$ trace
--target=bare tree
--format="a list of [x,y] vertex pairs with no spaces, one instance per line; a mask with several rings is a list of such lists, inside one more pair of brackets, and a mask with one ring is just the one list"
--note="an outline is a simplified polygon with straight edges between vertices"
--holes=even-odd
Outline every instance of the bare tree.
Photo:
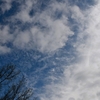
[[17,75],[21,72],[17,70],[16,71],[15,66],[11,65],[6,65],[8,66],[3,66],[0,70],[0,85],[4,84],[5,82],[9,82],[10,81],[17,76]]
[[[9,65],[2,67],[0,70],[0,91],[2,95],[1,94],[0,100],[30,100],[31,97],[31,100],[35,100],[38,98],[34,97],[33,96],[33,92],[32,88],[27,87],[26,85],[26,81],[24,75],[20,74],[20,71],[18,70],[16,70],[15,66],[11,65]],[[5,90],[4,91],[4,92],[1,91]]]

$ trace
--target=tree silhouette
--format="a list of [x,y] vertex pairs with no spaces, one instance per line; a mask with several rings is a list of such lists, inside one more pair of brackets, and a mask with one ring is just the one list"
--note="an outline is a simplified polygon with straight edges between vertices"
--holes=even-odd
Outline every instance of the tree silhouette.
[[0,98],[0,100],[36,100],[37,98],[33,96],[33,92],[32,88],[27,87],[26,84],[26,80],[23,74],[22,75],[20,71],[16,69],[14,65],[8,65],[3,67],[0,69],[0,95],[1,93]]

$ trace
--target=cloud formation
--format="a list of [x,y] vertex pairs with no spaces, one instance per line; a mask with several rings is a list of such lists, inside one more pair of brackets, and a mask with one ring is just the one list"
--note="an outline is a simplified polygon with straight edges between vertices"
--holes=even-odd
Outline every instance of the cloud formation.
[[[85,20],[79,21],[85,27],[81,27],[81,29],[79,29],[79,33],[77,38],[77,42],[74,45],[77,51],[77,62],[75,63],[70,62],[70,63],[69,67],[67,64],[65,67],[61,67],[61,69],[64,68],[64,72],[62,77],[58,78],[58,82],[56,84],[55,80],[57,76],[56,76],[51,80],[53,81],[52,83],[45,86],[45,95],[41,94],[42,98],[41,100],[99,100],[100,98],[100,44],[99,46],[100,42],[100,27],[99,29],[100,23],[99,15],[100,7],[100,3],[99,1],[96,5],[92,6],[91,7],[91,8],[86,10],[86,12],[83,11],[84,19]],[[75,18],[77,18],[76,16]],[[52,76],[51,77],[52,79]],[[54,78],[54,81],[53,80]]]
[[12,40],[12,38],[13,38],[11,34],[9,34],[9,27],[7,26],[3,26],[5,27],[0,26],[0,54],[2,54],[9,53],[11,50],[11,48],[7,47],[5,44]]
[[[19,49],[29,49],[38,50],[39,52],[46,53],[53,52],[65,46],[67,41],[68,41],[68,38],[75,34],[74,33],[73,31],[72,31],[68,22],[68,17],[65,15],[70,12],[67,12],[69,11],[64,9],[66,9],[66,7],[69,9],[64,3],[60,2],[59,3],[55,1],[53,2],[48,3],[48,6],[42,11],[41,12],[40,8],[37,8],[33,7],[39,3],[32,0],[28,0],[20,6],[20,10],[14,15],[12,17],[11,15],[9,21],[13,26],[15,29],[16,30],[13,30],[12,38],[13,36],[13,41],[10,41],[10,38],[9,41],[10,42],[12,42],[13,47],[17,47]],[[30,15],[30,12],[33,10],[31,9],[35,9],[33,13],[34,15],[35,16]],[[14,24],[18,22],[18,21],[22,22],[21,23],[21,27],[19,24]],[[13,29],[9,27],[9,30],[11,30]],[[25,28],[24,28],[25,26],[27,27]],[[28,28],[27,26],[28,25]],[[4,38],[5,40],[5,37]],[[2,41],[1,42],[2,44]]]
[[[67,47],[67,42],[72,38],[70,37],[76,38],[76,41],[74,41],[71,44],[74,49],[74,53],[75,51],[77,56],[75,62],[69,62],[71,63],[69,65],[63,66],[63,64],[58,68],[64,70],[61,76],[60,76],[58,72],[56,75],[56,71],[54,67],[50,74],[52,76],[47,76],[46,79],[47,81],[50,80],[50,83],[45,85],[42,89],[43,90],[40,94],[41,100],[99,100],[100,98],[100,65],[100,32],[100,13],[99,15],[100,7],[100,2],[97,0],[93,0],[98,3],[94,4],[96,5],[90,5],[85,9],[81,8],[81,2],[80,5],[78,4],[79,0],[76,0],[75,4],[72,3],[68,1],[64,1],[64,0],[62,2],[58,1],[57,0],[46,3],[42,5],[42,7],[46,8],[41,10],[38,1],[28,0],[19,6],[20,10],[14,15],[9,17],[9,22],[11,22],[6,25],[1,25],[0,28],[0,54],[8,53],[13,49],[11,48],[15,47],[19,49],[36,50],[43,53],[47,53],[56,51],[65,46]],[[10,5],[10,7],[2,9],[4,13],[12,7]],[[11,43],[12,43],[12,47],[10,47],[6,44]],[[12,23],[13,27],[11,29],[11,25]],[[67,55],[65,59],[68,59]],[[82,4],[84,3],[81,0]],[[35,6],[38,5],[37,7]],[[13,35],[12,33],[13,30]],[[69,60],[70,61],[70,57]]]
[[1,1],[0,8],[2,11],[2,13],[6,13],[4,12],[10,10],[11,6],[12,0],[7,1],[9,0],[1,0],[0,3]]

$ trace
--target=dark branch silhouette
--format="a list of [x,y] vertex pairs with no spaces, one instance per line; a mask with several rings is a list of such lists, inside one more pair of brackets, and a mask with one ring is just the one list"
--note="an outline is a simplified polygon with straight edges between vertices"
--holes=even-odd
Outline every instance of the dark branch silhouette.
[[[2,67],[0,70],[0,92],[2,95],[0,98],[0,100],[30,100],[31,97],[31,100],[35,100],[38,98],[33,97],[33,92],[32,88],[27,87],[26,84],[26,80],[24,76],[25,75],[20,74],[20,71],[16,70],[15,66],[11,65],[9,65]],[[6,90],[3,92],[2,94],[2,90]]]

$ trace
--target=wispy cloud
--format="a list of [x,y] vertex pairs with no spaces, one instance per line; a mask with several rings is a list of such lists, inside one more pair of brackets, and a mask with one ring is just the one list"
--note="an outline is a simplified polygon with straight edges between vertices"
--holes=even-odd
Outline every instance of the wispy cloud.
[[[81,27],[81,29],[77,38],[77,42],[72,46],[76,46],[77,54],[77,61],[78,62],[74,63],[71,62],[69,66],[64,67],[64,70],[63,77],[62,75],[59,79],[58,77],[58,81],[56,84],[53,80],[54,83],[49,84],[46,86],[45,87],[45,94],[46,95],[42,94],[42,100],[79,100],[95,100],[100,99],[100,85],[99,87],[100,81],[100,69],[99,71],[100,67],[100,48],[99,43],[100,45],[99,36],[99,31],[100,33],[99,27],[100,23],[99,19],[100,3],[98,2],[97,4],[93,6],[89,9],[87,9],[85,13],[83,10],[84,20],[78,22],[82,22],[80,23],[85,27]],[[53,78],[55,81],[56,75],[55,78]],[[62,69],[63,67],[59,67]],[[77,18],[76,16],[75,18]],[[80,21],[80,18],[79,19]],[[52,79],[52,76],[51,77]]]
[[[100,99],[100,85],[99,87],[100,81],[100,70],[99,72],[100,66],[100,34],[99,36],[100,30],[100,13],[99,15],[100,7],[100,2],[96,0],[93,0],[97,2],[98,3],[90,5],[86,4],[89,6],[84,10],[81,6],[81,2],[83,4],[82,0],[78,5],[79,0],[78,0],[74,3],[70,3],[70,1],[65,1],[63,0],[62,2],[54,1],[48,2],[48,6],[45,5],[45,9],[40,9],[37,1],[29,0],[23,3],[20,7],[20,9],[15,15],[11,16],[9,20],[10,24],[0,26],[0,52],[1,54],[10,52],[11,51],[13,47],[15,47],[19,49],[37,50],[40,52],[45,53],[43,54],[48,53],[56,51],[65,46],[67,47],[67,45],[66,45],[71,37],[76,39],[76,41],[72,41],[71,45],[74,49],[74,51],[72,51],[76,53],[76,58],[75,62],[70,62],[70,57],[69,60],[69,65],[63,65],[63,64],[57,69],[63,69],[63,71],[62,75],[59,75],[54,67],[46,78],[43,78],[47,81],[50,80],[50,83],[45,85],[42,89],[42,93],[40,93],[41,99],[42,100],[95,100]],[[13,46],[11,47],[8,46],[7,43],[12,43]],[[33,9],[33,11],[31,16],[30,13]],[[75,26],[77,27],[77,31],[75,30]],[[13,30],[13,34],[9,32]],[[11,25],[13,25],[13,29],[12,30]],[[34,6],[38,4],[38,7]],[[67,55],[65,59],[68,59]]]

